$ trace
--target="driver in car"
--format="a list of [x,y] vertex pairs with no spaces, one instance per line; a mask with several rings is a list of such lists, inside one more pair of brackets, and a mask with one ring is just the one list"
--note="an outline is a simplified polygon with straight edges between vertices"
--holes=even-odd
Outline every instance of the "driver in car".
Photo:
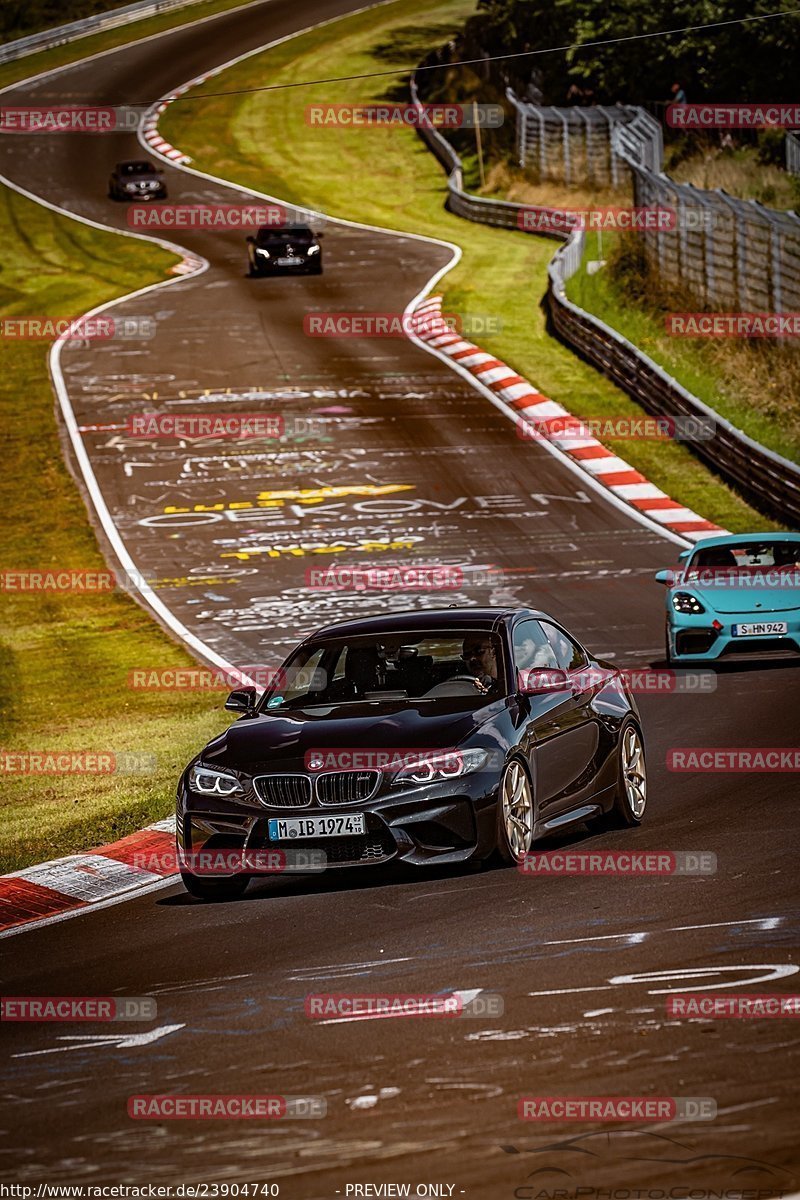
[[498,669],[495,649],[492,639],[487,636],[472,636],[464,639],[462,655],[465,665],[465,671],[475,677],[484,692],[488,692],[497,686]]

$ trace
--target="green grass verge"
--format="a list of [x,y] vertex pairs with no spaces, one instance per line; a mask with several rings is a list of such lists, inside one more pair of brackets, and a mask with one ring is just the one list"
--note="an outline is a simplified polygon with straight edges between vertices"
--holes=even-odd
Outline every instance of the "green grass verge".
[[[0,871],[14,870],[36,861],[108,842],[170,813],[178,771],[202,742],[226,724],[219,695],[132,691],[128,686],[128,671],[142,666],[191,666],[194,662],[124,593],[37,593],[0,590],[0,751],[51,749],[148,752],[157,754],[158,771],[142,775],[15,775],[0,770]],[[0,393],[0,424],[5,440],[0,499],[5,518],[0,528],[0,571],[64,569],[93,570],[105,568],[80,495],[62,459],[47,363],[48,345],[41,341],[4,341]],[[4,247],[0,289],[0,316],[75,316],[102,302],[162,278],[176,258],[160,247],[88,228],[2,188],[0,192],[0,234]]]
[[[398,230],[428,234],[459,243],[465,251],[460,265],[444,278],[445,308],[450,312],[496,314],[503,322],[502,333],[479,339],[485,349],[506,361],[581,418],[641,416],[641,409],[610,382],[547,334],[539,302],[546,288],[546,267],[556,247],[553,241],[467,223],[443,210],[446,193],[444,174],[413,130],[398,128],[357,129],[311,126],[305,121],[305,107],[312,102],[355,103],[408,97],[402,68],[419,60],[430,47],[447,40],[473,8],[466,0],[405,0],[340,20],[335,26],[313,31],[235,66],[224,76],[226,89],[245,88],[339,75],[354,75],[397,66],[398,76],[197,100],[204,88],[193,91],[192,107],[174,104],[162,120],[163,136],[190,155],[201,169],[279,196],[291,203],[312,205],[329,213]],[[674,498],[731,530],[771,527],[768,522],[700,464],[685,448],[674,443],[611,441],[607,443]]]
[[94,34],[45,51],[40,51],[0,66],[0,88],[42,72],[83,59],[89,56],[199,19],[206,16],[241,6],[244,0],[203,0],[185,9],[179,9],[142,19],[134,23]]
[[586,272],[586,263],[596,257],[595,235],[589,234],[583,266],[567,283],[567,296],[623,334],[700,399],[755,440],[792,461],[800,461],[800,357],[795,346],[781,346],[769,340],[678,338],[665,333],[665,312],[690,309],[684,300],[657,306],[656,293],[616,268],[622,251],[618,234],[603,235],[603,254],[610,266],[591,275]]

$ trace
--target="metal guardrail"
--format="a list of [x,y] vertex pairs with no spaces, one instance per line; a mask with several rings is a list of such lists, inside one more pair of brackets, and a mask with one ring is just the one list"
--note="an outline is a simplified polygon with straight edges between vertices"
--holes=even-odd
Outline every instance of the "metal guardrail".
[[[420,115],[416,127],[420,136],[448,174],[448,209],[463,218],[484,224],[514,229],[520,228],[520,213],[536,211],[544,213],[555,213],[554,209],[528,205],[522,206],[515,203],[480,197],[465,191],[463,185],[463,172],[461,160],[454,148],[433,124],[426,124],[422,117],[423,107],[419,97],[416,79],[412,76],[410,84],[412,102]],[[560,233],[548,231],[545,236],[561,237]]]
[[751,439],[691,393],[621,334],[571,301],[566,294],[566,281],[579,269],[583,253],[584,233],[578,230],[571,235],[566,245],[558,250],[549,264],[547,301],[554,329],[560,336],[630,395],[648,412],[656,416],[705,418],[714,421],[713,438],[691,442],[692,452],[764,513],[788,525],[800,526],[800,467]]
[[[622,335],[566,297],[566,283],[581,267],[585,237],[582,231],[574,231],[556,252],[548,268],[547,302],[553,327],[561,338],[617,384],[650,414],[668,417],[686,416],[714,420],[714,437],[691,443],[691,449],[702,461],[764,513],[789,526],[800,526],[800,467],[749,438],[671,377],[668,373]],[[416,79],[411,75],[411,99],[420,114],[416,130],[448,173],[448,209],[469,220],[526,231],[519,214],[535,207],[478,197],[464,191],[462,163],[454,148],[435,127],[424,123]],[[547,234],[563,241],[566,236],[554,229]],[[537,211],[553,213],[559,211],[537,207]]]
[[148,16],[202,2],[202,0],[138,0],[138,2],[35,33],[0,45],[0,64],[13,61],[38,51],[62,45],[100,31],[125,25]]

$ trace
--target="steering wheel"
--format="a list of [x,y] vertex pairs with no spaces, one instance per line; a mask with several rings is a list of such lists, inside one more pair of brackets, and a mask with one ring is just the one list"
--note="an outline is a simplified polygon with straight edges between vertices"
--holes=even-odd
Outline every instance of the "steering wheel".
[[425,693],[426,698],[432,695],[447,694],[439,689],[446,689],[450,684],[457,683],[468,683],[472,686],[474,691],[480,694],[488,694],[488,687],[485,692],[481,693],[480,688],[476,686],[478,679],[475,675],[458,674],[450,677],[434,685],[429,691]]

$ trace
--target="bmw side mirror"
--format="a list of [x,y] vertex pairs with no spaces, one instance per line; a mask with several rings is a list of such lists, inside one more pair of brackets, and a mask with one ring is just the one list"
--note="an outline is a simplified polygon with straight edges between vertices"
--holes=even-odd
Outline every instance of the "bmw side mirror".
[[231,692],[226,701],[224,707],[226,711],[245,713],[251,713],[255,710],[256,698],[256,688],[249,686]]
[[246,238],[246,242],[249,244],[255,244],[255,237],[249,234]]
[[566,671],[562,669],[550,668],[536,668],[528,670],[518,671],[518,689],[521,694],[529,696],[540,695],[558,691],[567,691],[572,688]]

